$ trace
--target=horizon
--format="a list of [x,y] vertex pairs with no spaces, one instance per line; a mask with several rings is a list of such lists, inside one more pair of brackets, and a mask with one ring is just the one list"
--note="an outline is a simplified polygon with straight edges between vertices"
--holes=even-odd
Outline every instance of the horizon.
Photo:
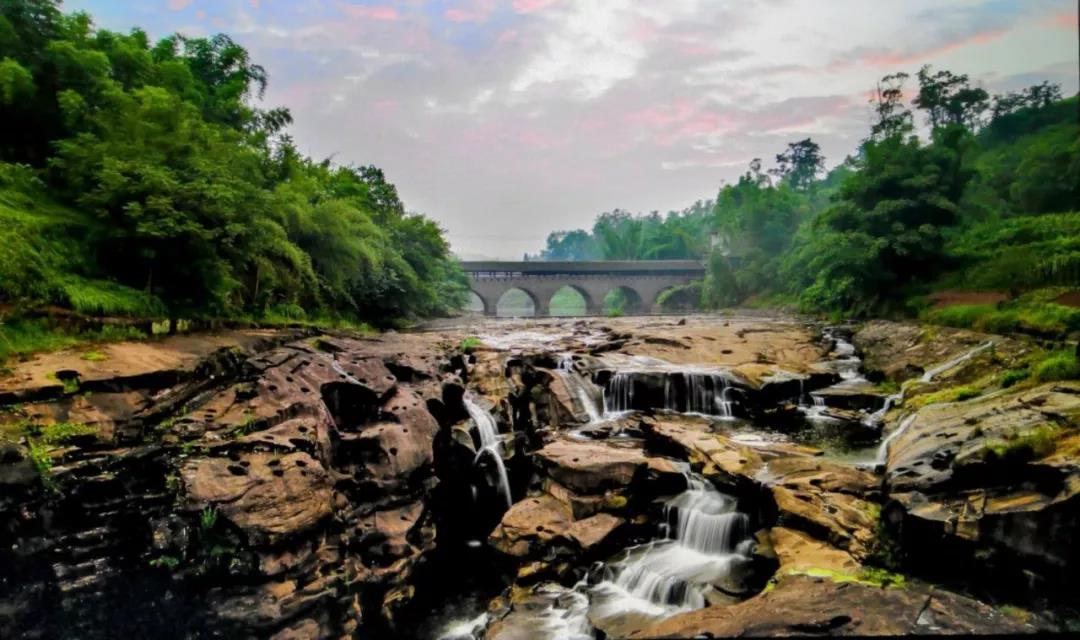
[[1066,96],[1077,93],[1076,4],[1062,0],[919,2],[873,8],[851,2],[819,6],[804,0],[762,0],[751,5],[684,1],[644,7],[630,2],[591,4],[544,0],[368,3],[312,0],[285,2],[270,0],[151,0],[118,4],[104,0],[65,1],[64,11],[86,10],[99,27],[122,31],[141,25],[154,40],[174,32],[195,36],[224,32],[251,51],[253,61],[265,67],[271,80],[262,105],[289,107],[296,121],[288,130],[302,152],[342,164],[373,164],[384,169],[409,209],[429,215],[445,229],[453,252],[463,260],[520,258],[543,248],[548,232],[590,227],[597,214],[619,208],[639,213],[672,211],[715,197],[722,183],[735,181],[755,156],[768,167],[789,142],[812,136],[821,146],[829,169],[843,161],[867,134],[870,119],[867,93],[884,74],[899,71],[915,72],[924,64],[965,74],[994,94],[1045,80],[1060,84]]

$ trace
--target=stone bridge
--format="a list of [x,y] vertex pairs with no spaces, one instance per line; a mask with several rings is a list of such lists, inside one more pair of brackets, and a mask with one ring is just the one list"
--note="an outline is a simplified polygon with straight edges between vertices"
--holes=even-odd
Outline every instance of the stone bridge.
[[529,296],[533,302],[536,316],[550,316],[550,302],[555,293],[567,285],[584,297],[587,315],[601,314],[604,298],[613,290],[621,289],[629,296],[631,307],[623,310],[627,313],[649,312],[656,308],[658,296],[667,289],[704,277],[705,269],[701,262],[694,260],[659,260],[654,261],[538,261],[516,262],[488,261],[462,261],[461,265],[469,277],[471,289],[479,298],[483,305],[485,315],[497,316],[497,305],[503,294],[512,289],[519,289]]

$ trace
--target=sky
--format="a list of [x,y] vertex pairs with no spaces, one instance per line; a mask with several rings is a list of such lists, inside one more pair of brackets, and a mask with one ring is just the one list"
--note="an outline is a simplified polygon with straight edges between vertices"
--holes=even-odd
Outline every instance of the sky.
[[440,0],[436,1],[284,0],[66,0],[64,9],[88,11],[102,28],[125,31],[138,25],[156,39],[175,32],[196,36],[225,32],[246,47],[271,78],[263,106],[287,106],[296,120],[289,131],[303,153],[345,164],[374,164],[384,169],[408,208],[438,220],[459,257],[517,259],[542,248],[549,231],[590,227],[596,214],[618,208],[638,212],[677,210],[716,195],[722,183],[735,181],[755,156],[768,164],[790,142],[810,137],[819,143],[830,167],[841,162],[867,134],[870,120],[869,95],[879,77],[897,71],[915,72],[924,64],[965,74],[993,94],[1051,80],[1069,96],[1078,90],[1077,0]]

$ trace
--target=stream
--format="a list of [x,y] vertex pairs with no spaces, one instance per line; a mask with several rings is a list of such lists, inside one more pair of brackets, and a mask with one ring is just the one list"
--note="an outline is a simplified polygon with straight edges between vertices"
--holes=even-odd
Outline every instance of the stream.
[[[902,392],[891,396],[875,391],[863,374],[858,352],[842,329],[829,327],[820,332],[824,359],[815,367],[822,375],[779,375],[772,396],[754,387],[728,367],[670,362],[658,357],[616,353],[582,356],[604,337],[586,328],[562,335],[542,331],[496,332],[480,336],[486,345],[524,360],[555,352],[533,366],[546,371],[562,385],[577,419],[560,426],[557,438],[580,442],[621,442],[630,447],[648,447],[635,425],[643,415],[677,416],[751,448],[785,444],[817,447],[825,459],[880,473],[892,442],[912,423],[913,416],[905,417],[893,431],[882,434],[883,416],[903,399]],[[682,488],[655,500],[645,531],[620,550],[576,570],[573,581],[543,581],[533,587],[527,599],[496,617],[483,598],[443,616],[432,634],[442,640],[541,638],[576,639],[617,636],[670,616],[711,605],[737,603],[764,585],[754,579],[755,530],[761,527],[753,496],[727,494],[684,461],[671,458],[670,463],[682,476]],[[501,512],[525,496],[514,493],[516,467],[504,461],[507,426],[469,394],[463,399],[475,436],[475,465],[489,470],[479,476],[494,486],[471,488],[474,495],[494,492],[502,498]],[[984,344],[925,373],[923,382],[968,360],[992,345]]]

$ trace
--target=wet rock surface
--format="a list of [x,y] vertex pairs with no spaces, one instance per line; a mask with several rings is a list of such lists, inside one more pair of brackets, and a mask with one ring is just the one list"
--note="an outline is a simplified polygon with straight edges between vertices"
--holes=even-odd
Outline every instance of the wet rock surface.
[[[499,323],[369,338],[290,331],[250,331],[110,347],[105,361],[82,364],[76,354],[50,354],[19,365],[0,385],[0,636],[9,637],[221,636],[262,637],[546,638],[1015,633],[1060,629],[1077,562],[1080,384],[1068,382],[1001,388],[994,375],[1037,347],[1022,340],[885,322],[832,328],[782,317],[707,317]],[[961,385],[978,390],[958,401],[950,390]]]

